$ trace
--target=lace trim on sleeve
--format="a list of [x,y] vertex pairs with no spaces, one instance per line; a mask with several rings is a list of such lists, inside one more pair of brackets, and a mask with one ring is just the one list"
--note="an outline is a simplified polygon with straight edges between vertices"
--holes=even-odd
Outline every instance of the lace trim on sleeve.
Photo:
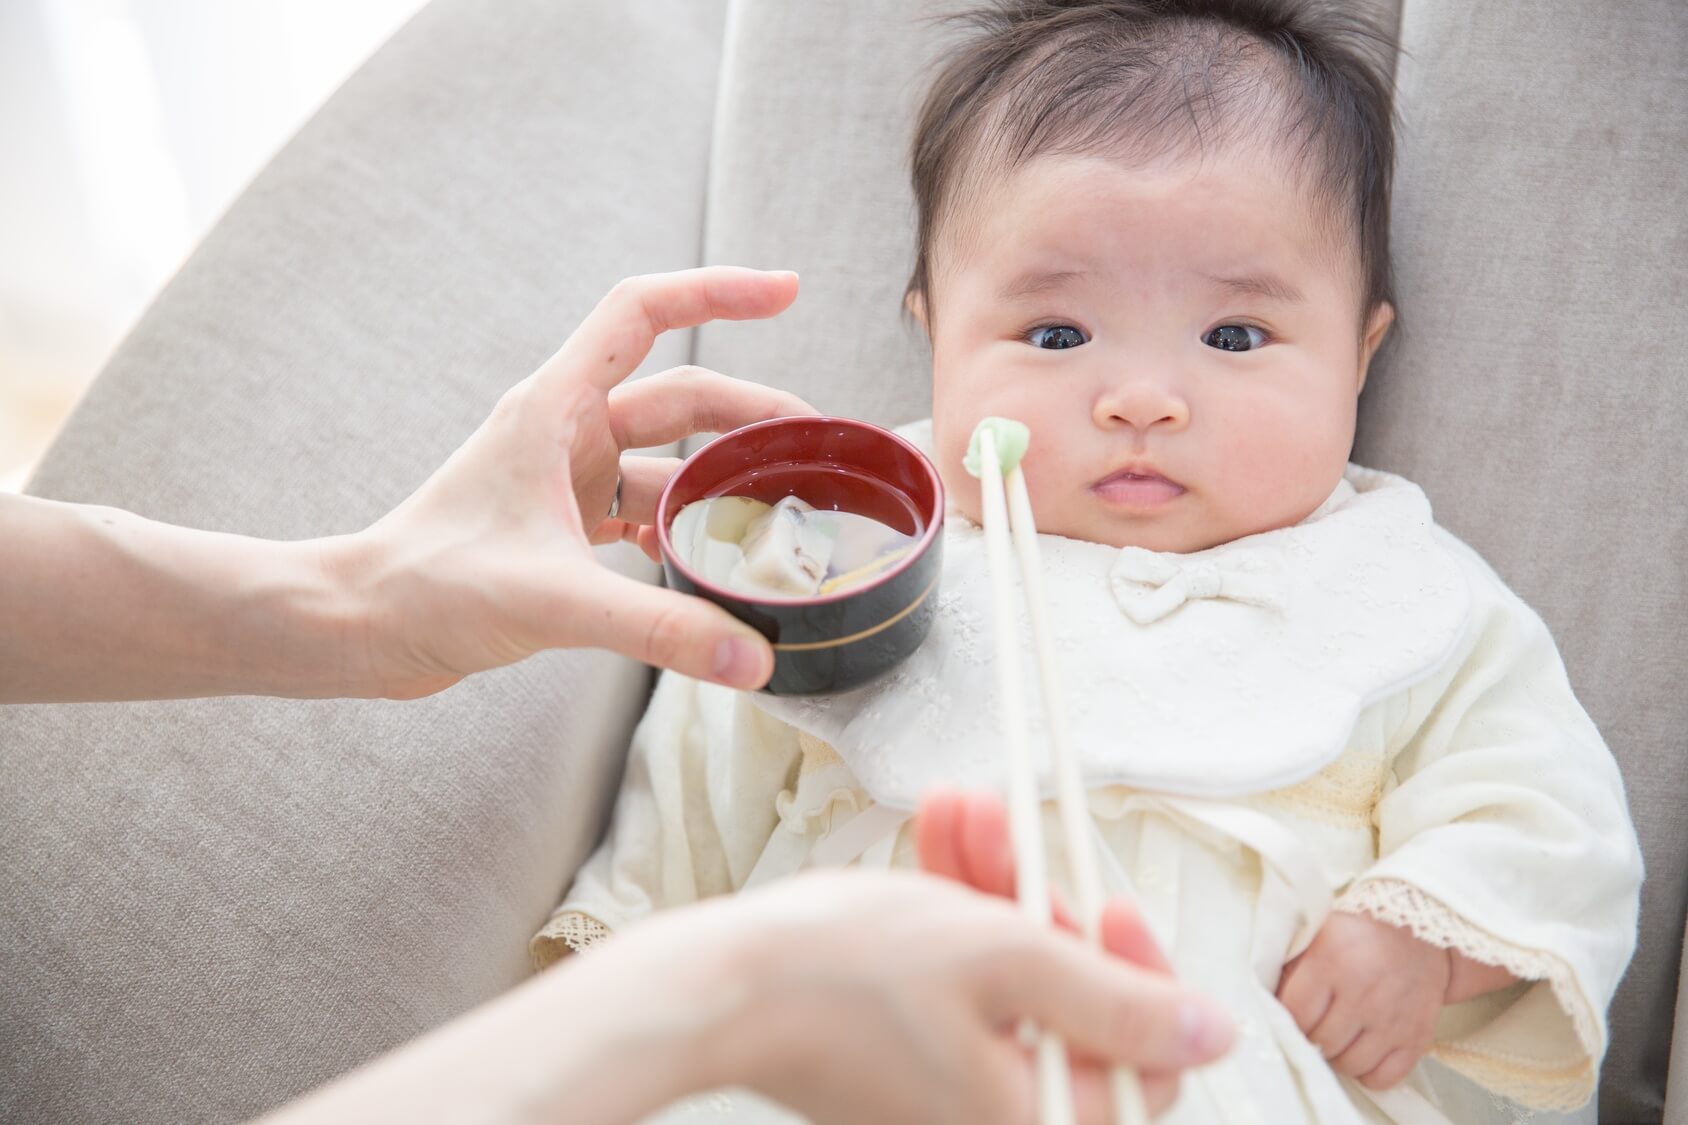
[[1438,1041],[1430,1054],[1498,1094],[1541,1110],[1572,1110],[1584,1104],[1594,1091],[1597,1063],[1603,1052],[1600,1023],[1567,962],[1549,953],[1511,944],[1476,926],[1413,884],[1393,878],[1357,881],[1335,901],[1334,910],[1361,915],[1408,930],[1419,940],[1460,953],[1473,960],[1505,969],[1521,980],[1547,983],[1560,1010],[1569,1018],[1582,1058],[1555,1063],[1468,1041]]
[[540,970],[575,953],[582,952],[610,937],[612,932],[609,927],[594,917],[577,911],[566,910],[556,913],[530,942],[530,955],[535,969]]

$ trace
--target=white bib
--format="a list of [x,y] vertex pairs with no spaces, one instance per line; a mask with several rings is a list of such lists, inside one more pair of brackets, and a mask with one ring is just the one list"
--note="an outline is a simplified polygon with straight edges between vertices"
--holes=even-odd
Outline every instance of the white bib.
[[[1308,777],[1342,755],[1362,709],[1433,674],[1456,650],[1470,616],[1471,597],[1461,565],[1437,538],[1428,501],[1419,488],[1400,477],[1351,465],[1335,493],[1302,523],[1182,556],[1039,535],[1059,671],[1080,770],[1088,787],[1116,784],[1200,797],[1230,798],[1289,785]],[[989,573],[982,529],[953,510],[946,517],[944,568],[930,637],[897,671],[850,694],[812,698],[754,697],[764,711],[832,745],[876,803],[910,811],[932,786],[1000,790],[1006,785],[1006,746],[995,688]],[[1054,793],[1036,675],[1028,659],[1026,691],[1044,794]],[[931,450],[929,422],[901,431],[921,448]],[[1020,642],[1030,652],[1022,598]]]

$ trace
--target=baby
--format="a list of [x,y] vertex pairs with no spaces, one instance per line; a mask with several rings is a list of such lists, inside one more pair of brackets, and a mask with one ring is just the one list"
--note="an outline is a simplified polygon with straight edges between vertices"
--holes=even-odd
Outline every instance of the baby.
[[[589,945],[645,913],[825,863],[910,864],[909,812],[929,788],[1001,786],[978,485],[961,464],[974,425],[990,414],[1022,420],[1033,435],[1023,466],[1039,527],[1077,746],[1110,891],[1133,896],[1179,974],[1235,1012],[1240,1038],[1228,1058],[1188,1078],[1168,1120],[1188,1125],[1515,1120],[1516,1108],[1568,1109],[1591,1095],[1605,1044],[1605,1009],[1633,949],[1641,865],[1615,762],[1573,695],[1546,627],[1471,550],[1433,523],[1424,494],[1403,479],[1349,465],[1359,392],[1394,316],[1389,271],[1390,93],[1365,29],[1328,10],[1240,0],[1029,1],[988,7],[936,80],[921,115],[912,157],[919,244],[907,302],[932,342],[933,419],[905,431],[934,457],[949,492],[945,569],[931,638],[904,668],[876,685],[834,699],[777,701],[665,675],[637,732],[612,831],[533,946],[540,964]],[[737,1095],[740,1119],[777,1112]]]

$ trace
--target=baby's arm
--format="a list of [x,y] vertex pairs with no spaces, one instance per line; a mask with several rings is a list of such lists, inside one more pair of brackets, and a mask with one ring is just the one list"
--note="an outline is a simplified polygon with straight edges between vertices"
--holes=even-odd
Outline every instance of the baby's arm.
[[1402,1080],[1430,1048],[1440,1008],[1503,989],[1518,981],[1507,969],[1479,963],[1458,952],[1417,939],[1410,931],[1359,914],[1335,913],[1328,918],[1306,951],[1286,965],[1277,994],[1302,1030],[1330,1061],[1333,1069],[1375,1089],[1387,1089]]
[[[1474,603],[1471,632],[1445,670],[1410,692],[1389,787],[1374,810],[1379,859],[1342,892],[1333,914],[1301,959],[1286,968],[1281,994],[1317,1043],[1343,1059],[1341,1038],[1355,1025],[1379,1029],[1378,1041],[1408,1057],[1425,1050],[1486,1088],[1537,1109],[1570,1109],[1587,1100],[1605,1047],[1605,1010],[1634,945],[1641,861],[1616,764],[1572,692],[1546,626],[1462,545],[1453,545],[1469,565]],[[1404,1071],[1400,1055],[1383,1071],[1358,1069],[1372,1056],[1369,1050],[1336,1065],[1376,1086]],[[1339,1000],[1349,995],[1365,1014],[1352,1024],[1323,1022],[1340,1016]],[[1393,1023],[1370,1015],[1398,992]],[[1441,1019],[1444,1005],[1463,1004],[1459,1018]],[[1529,988],[1507,990],[1514,981],[1532,982]]]
[[[1520,978],[1502,966],[1488,964],[1475,960],[1451,948],[1448,952],[1451,969],[1450,980],[1442,1001],[1444,1005],[1458,1004],[1503,990],[1519,982]],[[1352,915],[1363,919],[1367,916]]]

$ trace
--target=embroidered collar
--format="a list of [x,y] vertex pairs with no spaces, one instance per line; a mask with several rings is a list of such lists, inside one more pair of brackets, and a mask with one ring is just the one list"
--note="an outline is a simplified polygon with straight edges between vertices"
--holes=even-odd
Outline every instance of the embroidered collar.
[[[1046,535],[1039,538],[1070,723],[1084,778],[1090,787],[1118,784],[1203,797],[1233,797],[1298,782],[1341,756],[1362,708],[1431,675],[1455,650],[1470,615],[1471,597],[1461,566],[1436,537],[1430,506],[1421,489],[1399,477],[1351,465],[1334,494],[1302,523],[1184,555],[1108,546]],[[811,699],[754,697],[762,709],[833,746],[875,802],[909,810],[933,786],[1000,789],[1005,759],[991,661],[990,586],[982,530],[953,510],[946,519],[944,570],[930,638],[902,667],[880,681],[846,695]],[[1041,772],[1048,776],[1041,703],[1029,667],[1027,688]],[[900,431],[923,449],[931,449],[929,422]],[[1030,636],[1022,611],[1020,637]]]

